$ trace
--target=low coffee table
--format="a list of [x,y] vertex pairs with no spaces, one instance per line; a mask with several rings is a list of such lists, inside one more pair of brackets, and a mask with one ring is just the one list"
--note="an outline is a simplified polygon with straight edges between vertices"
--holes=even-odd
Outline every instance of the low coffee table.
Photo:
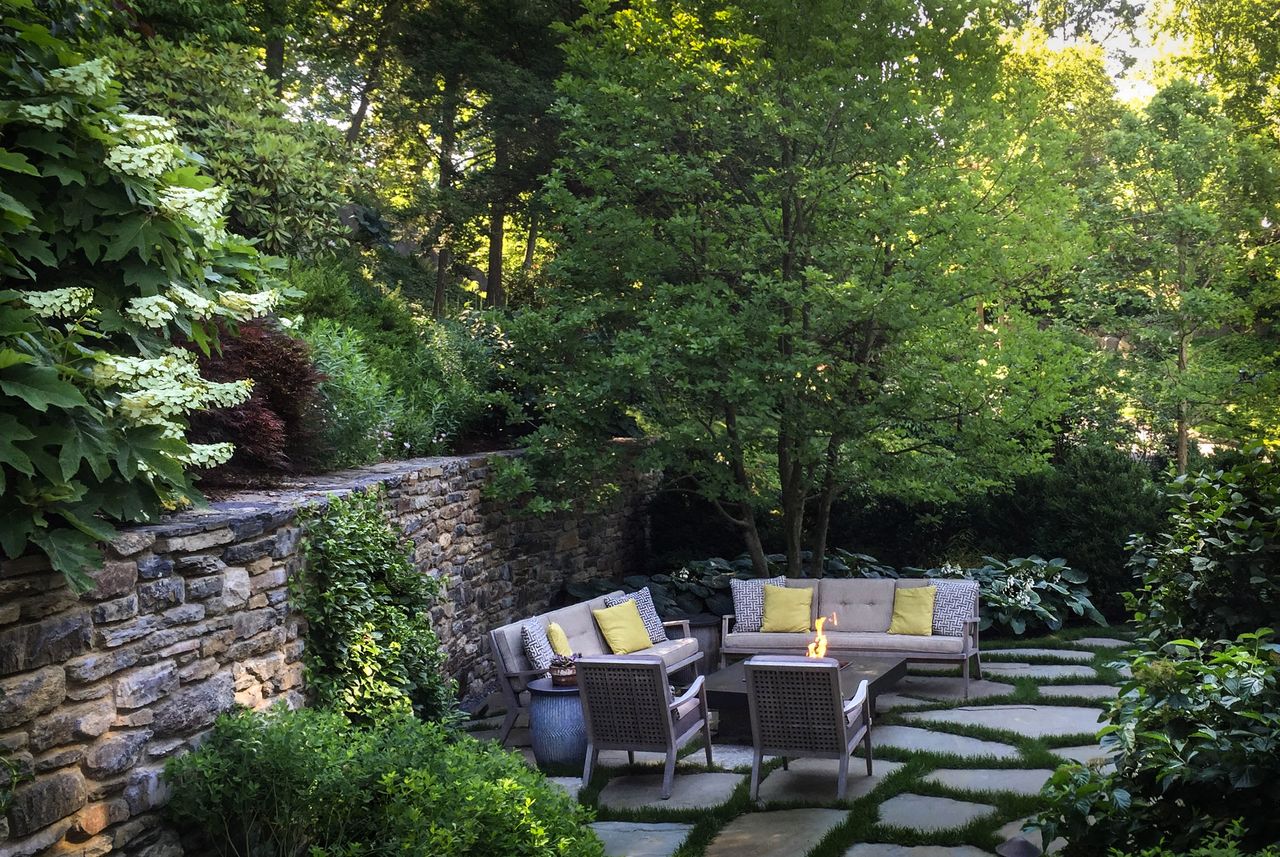
[[[745,661],[738,661],[706,677],[705,683],[709,708],[719,712],[718,740],[728,743],[751,743],[752,739],[745,669]],[[842,696],[847,700],[855,694],[861,681],[867,680],[869,703],[873,712],[877,695],[893,687],[906,673],[907,660],[894,657],[862,657],[848,660],[841,659],[842,666],[839,673]]]

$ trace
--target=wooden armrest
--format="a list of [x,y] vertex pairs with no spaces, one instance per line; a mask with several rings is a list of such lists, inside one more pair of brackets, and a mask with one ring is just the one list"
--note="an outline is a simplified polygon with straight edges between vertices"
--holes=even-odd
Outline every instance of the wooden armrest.
[[853,697],[844,703],[843,710],[848,713],[861,706],[867,702],[869,685],[867,680],[862,680],[858,688]]
[[722,638],[730,632],[731,624],[736,623],[736,614],[728,614],[722,617]]
[[699,675],[684,693],[677,698],[669,705],[669,709],[673,711],[680,705],[699,695],[705,680],[703,676]]
[[504,671],[504,676],[508,678],[520,678],[534,676],[545,676],[549,670],[545,670],[529,669],[531,670],[509,671]]
[[662,622],[663,628],[679,629],[681,632],[680,638],[687,638],[691,636],[691,631],[688,619],[680,619],[678,620],[670,620]]

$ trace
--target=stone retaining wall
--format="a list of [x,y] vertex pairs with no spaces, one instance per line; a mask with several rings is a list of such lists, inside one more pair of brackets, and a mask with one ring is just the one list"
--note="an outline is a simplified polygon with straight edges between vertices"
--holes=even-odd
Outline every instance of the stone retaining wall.
[[181,852],[175,835],[161,824],[156,808],[167,798],[161,772],[165,759],[192,746],[219,713],[238,703],[252,707],[303,701],[300,627],[287,602],[287,580],[300,564],[298,512],[334,493],[385,485],[391,517],[413,542],[417,567],[444,580],[446,596],[433,618],[465,697],[478,698],[492,686],[493,665],[482,636],[489,627],[545,610],[569,579],[639,570],[647,543],[644,484],[636,481],[613,508],[602,514],[522,519],[481,497],[490,458],[482,455],[394,462],[237,497],[156,524],[124,531],[111,546],[93,591],[76,598],[40,557],[0,563],[0,751],[24,778],[0,824],[0,857],[24,857],[42,853],[93,857],[113,851],[140,857],[163,857]]

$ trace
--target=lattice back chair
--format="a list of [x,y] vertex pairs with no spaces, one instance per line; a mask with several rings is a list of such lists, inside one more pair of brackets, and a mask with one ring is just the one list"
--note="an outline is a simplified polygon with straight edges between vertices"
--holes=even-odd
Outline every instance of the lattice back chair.
[[870,734],[871,720],[867,681],[862,681],[851,699],[844,700],[840,685],[839,664],[835,659],[797,656],[757,656],[747,660],[745,666],[754,753],[750,792],[751,800],[757,800],[763,756],[780,756],[785,760],[796,757],[838,759],[837,800],[843,800],[846,789],[849,757],[860,742],[865,744],[867,775],[873,774]]
[[712,764],[711,738],[704,678],[700,675],[679,698],[673,695],[664,663],[658,656],[586,656],[577,661],[578,681],[588,740],[583,782],[588,783],[601,750],[626,750],[632,762],[636,751],[653,751],[666,753],[661,796],[664,800],[671,796],[678,750],[700,733],[704,736],[707,765]]

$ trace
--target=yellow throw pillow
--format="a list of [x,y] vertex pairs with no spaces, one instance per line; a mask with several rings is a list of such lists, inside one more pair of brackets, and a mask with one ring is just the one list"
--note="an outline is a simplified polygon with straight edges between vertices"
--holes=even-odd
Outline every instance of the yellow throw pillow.
[[635,600],[631,599],[612,607],[592,610],[593,616],[613,654],[627,654],[650,648],[652,643],[638,610]]
[[573,654],[572,649],[566,634],[562,627],[558,623],[552,622],[548,624],[547,631],[548,640],[552,649],[556,654],[564,656],[570,656]]
[[895,590],[893,614],[888,633],[892,634],[932,636],[932,624],[935,598],[937,590],[936,586],[901,588]]
[[806,632],[810,631],[811,610],[813,589],[805,587],[789,588],[765,584],[764,588],[764,605],[761,632]]

